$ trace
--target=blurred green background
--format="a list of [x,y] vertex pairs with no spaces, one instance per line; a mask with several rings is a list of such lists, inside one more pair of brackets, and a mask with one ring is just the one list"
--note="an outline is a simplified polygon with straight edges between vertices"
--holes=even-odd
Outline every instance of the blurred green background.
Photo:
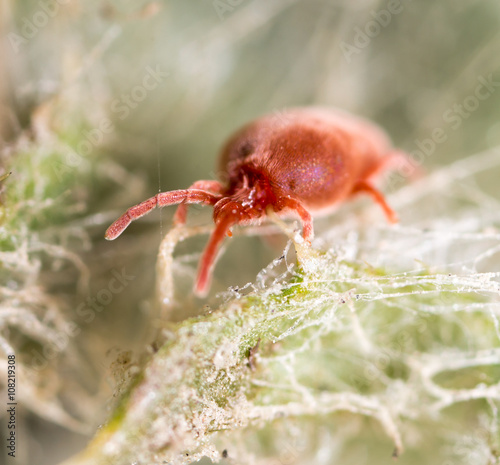
[[[0,183],[2,208],[2,278],[4,308],[23,307],[42,324],[42,328],[5,319],[3,336],[19,353],[21,395],[33,401],[20,409],[19,463],[52,464],[79,449],[107,414],[105,406],[112,390],[118,352],[142,349],[152,336],[158,314],[154,299],[154,264],[160,238],[170,227],[174,208],[154,213],[132,225],[120,239],[110,244],[102,239],[105,229],[124,209],[158,192],[187,187],[192,181],[217,177],[216,161],[219,147],[236,128],[257,116],[292,106],[317,104],[339,107],[371,119],[385,128],[397,146],[410,153],[428,170],[500,144],[500,3],[496,1],[439,1],[229,0],[136,2],[126,1],[1,1],[0,5],[2,40],[0,52],[0,142],[2,146],[0,172],[13,171],[11,176]],[[213,292],[252,281],[258,271],[276,256],[276,249],[257,238],[233,238],[217,268]],[[31,368],[43,346],[43,326],[61,329],[59,318],[77,323],[79,330],[53,357],[44,356],[41,370]],[[109,287],[114,270],[135,277],[102,308],[91,315],[87,301]],[[173,316],[175,320],[199,311],[200,302],[188,296]],[[208,209],[192,207],[190,221],[201,224],[211,220]],[[188,295],[197,254],[186,262],[184,285]],[[203,236],[180,246],[181,252],[202,250]],[[498,195],[497,181],[492,178],[483,189]],[[123,366],[134,362],[123,355]]]

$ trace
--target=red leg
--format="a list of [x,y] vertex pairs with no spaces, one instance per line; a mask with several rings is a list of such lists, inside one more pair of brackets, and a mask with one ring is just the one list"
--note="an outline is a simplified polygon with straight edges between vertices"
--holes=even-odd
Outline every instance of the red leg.
[[288,197],[283,198],[279,199],[275,207],[275,211],[278,212],[285,209],[289,209],[293,211],[300,217],[303,227],[303,236],[306,241],[310,244],[314,236],[313,225],[311,214],[308,211],[298,200]]
[[230,214],[218,216],[221,219],[216,221],[216,226],[204,251],[200,262],[197,279],[195,286],[195,293],[200,297],[205,297],[207,294],[210,286],[212,273],[218,248],[222,242],[230,227],[237,222],[237,218]]
[[352,194],[361,192],[365,192],[371,196],[383,209],[388,221],[391,223],[397,223],[398,221],[397,215],[391,207],[387,203],[383,194],[372,185],[368,182],[364,181],[360,181],[353,189]]
[[[192,184],[188,189],[198,189],[210,192],[216,194],[222,194],[226,188],[218,181],[210,180],[200,180]],[[182,202],[178,207],[174,216],[173,220],[174,224],[178,225],[182,225],[186,223],[187,209],[187,202]]]
[[121,234],[133,220],[139,218],[148,213],[154,208],[177,204],[182,202],[189,203],[202,203],[210,205],[214,205],[220,199],[220,195],[213,194],[202,190],[188,189],[160,193],[141,203],[128,209],[125,213],[108,228],[105,235],[105,239],[112,240]]

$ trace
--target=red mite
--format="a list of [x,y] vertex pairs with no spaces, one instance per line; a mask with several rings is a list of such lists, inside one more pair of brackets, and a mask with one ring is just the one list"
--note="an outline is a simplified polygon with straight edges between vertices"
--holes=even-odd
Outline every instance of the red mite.
[[260,224],[266,217],[266,212],[269,207],[280,216],[297,216],[302,222],[304,239],[310,243],[313,237],[313,226],[311,214],[317,215],[326,214],[342,201],[362,192],[369,194],[383,209],[390,223],[398,221],[396,215],[386,202],[383,195],[372,184],[372,180],[402,154],[391,147],[390,141],[382,130],[369,122],[340,111],[326,108],[307,107],[292,109],[263,117],[243,127],[231,138],[222,150],[219,167],[227,181],[204,180],[195,182],[190,188],[161,193],[129,209],[106,230],[106,239],[112,240],[119,236],[132,221],[146,214],[156,207],[180,204],[174,217],[175,224],[185,224],[188,204],[201,203],[213,206],[213,216],[215,227],[201,259],[195,289],[197,296],[203,296],[207,294],[218,248],[226,234],[231,235],[230,228],[234,225]]

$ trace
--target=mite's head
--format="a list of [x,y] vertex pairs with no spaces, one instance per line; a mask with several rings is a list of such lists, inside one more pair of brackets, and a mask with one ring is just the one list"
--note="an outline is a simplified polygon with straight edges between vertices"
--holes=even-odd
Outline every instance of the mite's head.
[[213,216],[216,224],[223,218],[232,218],[235,224],[244,224],[259,223],[265,217],[267,207],[276,203],[276,194],[272,188],[267,174],[263,170],[256,167],[245,164],[239,168],[238,173],[232,180],[222,199],[215,204]]
[[265,215],[267,206],[271,203],[266,195],[260,192],[257,187],[241,189],[232,194],[218,201],[214,206],[213,217],[216,224],[223,220],[231,219],[231,224],[243,224],[258,223]]

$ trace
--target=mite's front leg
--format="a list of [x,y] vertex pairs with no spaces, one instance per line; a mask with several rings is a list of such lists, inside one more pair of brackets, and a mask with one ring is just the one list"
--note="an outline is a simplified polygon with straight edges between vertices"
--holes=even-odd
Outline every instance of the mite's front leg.
[[130,208],[106,230],[105,237],[108,240],[113,240],[119,236],[128,226],[132,221],[141,217],[148,213],[155,208],[165,206],[178,204],[182,202],[189,203],[202,203],[210,205],[214,205],[221,197],[206,191],[195,189],[186,189],[160,193],[137,205]]
[[[209,180],[199,180],[192,184],[188,189],[198,189],[206,191],[218,195],[222,195],[225,189],[225,188],[219,181]],[[174,215],[173,219],[174,225],[183,225],[186,223],[187,211],[187,202],[182,202],[178,207]]]

